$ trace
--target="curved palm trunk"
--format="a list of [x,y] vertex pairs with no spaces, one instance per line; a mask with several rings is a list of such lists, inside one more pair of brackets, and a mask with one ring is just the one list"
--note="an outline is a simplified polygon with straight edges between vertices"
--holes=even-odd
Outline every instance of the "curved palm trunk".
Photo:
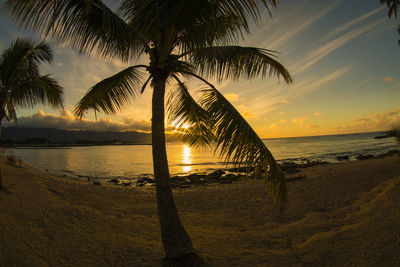
[[[2,121],[3,117],[1,115],[0,117],[0,138],[1,146],[3,146],[2,137]],[[4,189],[3,188],[2,179],[2,170],[0,166],[0,190]]]
[[178,258],[193,252],[193,247],[190,239],[181,222],[177,211],[172,193],[172,189],[169,172],[166,149],[164,121],[165,117],[164,110],[164,103],[166,78],[154,78],[154,88],[152,102],[152,142],[153,166],[155,179],[156,193],[162,241],[166,255],[165,258],[168,259]]

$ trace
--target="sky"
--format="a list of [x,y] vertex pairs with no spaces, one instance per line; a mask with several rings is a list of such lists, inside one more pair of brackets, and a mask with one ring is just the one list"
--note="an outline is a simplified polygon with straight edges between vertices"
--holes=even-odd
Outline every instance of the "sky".
[[[214,82],[216,86],[234,105],[262,138],[290,137],[380,131],[386,131],[400,124],[400,47],[398,43],[399,36],[396,30],[400,19],[387,19],[387,8],[377,0],[281,0],[279,8],[272,10],[272,18],[265,11],[262,16],[260,25],[253,25],[250,33],[238,45],[266,48],[276,51],[280,62],[287,68],[294,78],[294,84],[287,85],[275,77],[259,78],[252,80]],[[149,131],[151,123],[151,89],[147,89],[137,100],[112,117],[97,113],[97,120],[92,111],[81,121],[72,114],[74,106],[91,86],[129,66],[122,63],[99,58],[94,55],[83,55],[51,40],[47,40],[52,46],[54,53],[54,62],[50,65],[41,65],[41,74],[51,74],[64,88],[65,110],[55,110],[41,104],[30,110],[18,109],[19,126],[36,127],[52,127],[64,129],[108,130],[125,131],[132,130]],[[8,47],[12,41],[19,37],[38,38],[20,28],[4,15],[0,15],[0,50]],[[191,91],[195,93],[200,87],[197,82],[191,82]],[[129,65],[147,62],[144,58]]]

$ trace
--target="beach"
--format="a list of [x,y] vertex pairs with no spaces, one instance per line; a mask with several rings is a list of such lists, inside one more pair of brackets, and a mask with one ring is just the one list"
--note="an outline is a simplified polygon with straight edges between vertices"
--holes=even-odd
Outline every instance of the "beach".
[[[400,259],[400,158],[396,155],[381,158],[321,165],[300,169],[300,172],[288,175],[289,200],[284,213],[280,214],[279,208],[265,193],[264,181],[259,180],[247,180],[224,184],[213,184],[174,189],[175,200],[183,223],[199,255],[213,266],[399,266]],[[124,187],[106,183],[97,186],[91,181],[56,177],[25,165],[21,168],[10,165],[3,156],[0,160],[4,190],[0,192],[0,266],[159,266],[163,256],[155,197],[154,187]]]

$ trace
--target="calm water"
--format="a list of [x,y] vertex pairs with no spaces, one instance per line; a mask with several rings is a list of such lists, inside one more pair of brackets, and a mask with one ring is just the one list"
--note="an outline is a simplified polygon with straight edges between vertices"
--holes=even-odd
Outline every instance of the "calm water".
[[[153,171],[152,164],[151,146],[145,145],[129,145],[124,146],[102,146],[59,148],[21,148],[9,150],[17,157],[40,169],[59,175],[74,176],[88,176],[102,178],[121,178],[128,179],[137,177],[141,175],[151,175]],[[358,155],[377,155],[399,148],[394,138],[374,139],[374,137],[384,133],[363,133],[359,134],[293,138],[265,139],[265,143],[278,161],[285,161],[304,162],[308,160],[321,160],[335,163],[337,156],[349,156],[352,161]],[[215,169],[227,167],[211,150],[192,148],[187,145],[178,143],[168,143],[167,149],[170,172],[174,174],[181,174],[197,172],[205,172]]]

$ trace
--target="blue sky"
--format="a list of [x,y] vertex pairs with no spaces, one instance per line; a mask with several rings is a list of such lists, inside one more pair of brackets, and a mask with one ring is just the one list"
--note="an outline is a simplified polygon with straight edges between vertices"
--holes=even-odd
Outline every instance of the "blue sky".
[[[215,84],[226,95],[262,137],[276,137],[299,136],[386,130],[400,123],[400,48],[396,42],[400,37],[395,30],[400,20],[387,18],[387,9],[376,0],[282,0],[278,9],[274,9],[272,19],[266,12],[263,16],[261,25],[252,27],[252,33],[243,40],[240,45],[261,47],[278,51],[279,60],[285,65],[294,77],[294,83],[288,86],[274,77],[239,82],[227,81]],[[31,110],[19,110],[20,124],[28,126],[74,129],[80,128],[99,130],[148,130],[150,123],[150,102],[151,90],[147,90],[138,100],[118,114],[113,116],[99,115],[97,122],[91,113],[81,123],[72,114],[73,107],[91,86],[127,66],[120,63],[81,54],[49,40],[55,52],[55,60],[51,66],[44,65],[41,69],[43,74],[51,73],[65,89],[65,111],[56,111],[44,106],[39,106]],[[16,37],[32,37],[32,35],[20,29],[5,16],[0,16],[0,48],[6,48]],[[192,82],[194,93],[197,84]]]

